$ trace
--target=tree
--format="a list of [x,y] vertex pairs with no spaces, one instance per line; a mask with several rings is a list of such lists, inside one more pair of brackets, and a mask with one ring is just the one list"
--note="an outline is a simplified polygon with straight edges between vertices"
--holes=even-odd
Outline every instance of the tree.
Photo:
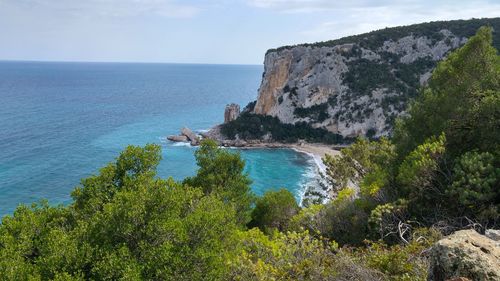
[[290,220],[293,216],[297,214],[300,209],[292,193],[285,189],[281,189],[277,191],[268,191],[261,197],[256,200],[256,203],[251,215],[252,219],[249,225],[252,227],[259,227],[262,231],[270,233],[274,229],[281,231],[286,230]]
[[469,110],[463,113],[462,117],[450,121],[450,125],[448,131],[448,149],[453,156],[457,157],[468,151],[476,151],[497,153],[494,151],[500,151],[500,130],[497,128],[500,128],[500,88],[499,90],[476,93],[476,100],[470,106]]
[[202,189],[181,184],[172,179],[164,180],[155,178],[155,169],[160,157],[159,146],[148,145],[144,148],[130,146],[117,158],[116,162],[108,164],[100,173],[82,181],[82,185],[72,193],[76,201],[68,206],[52,207],[45,203],[30,207],[20,206],[13,215],[4,218],[0,227],[0,275],[3,280],[197,280],[220,280],[226,273],[226,260],[233,255],[236,247],[235,232],[238,227],[234,206],[224,201],[216,194],[204,194]]
[[244,173],[244,162],[238,153],[234,153],[222,148],[218,148],[216,142],[212,140],[203,140],[199,148],[195,153],[196,160],[199,167],[197,174],[193,177],[184,179],[184,184],[196,187],[200,187],[206,195],[212,194],[218,196],[224,203],[232,204],[236,211],[239,223],[246,226],[250,219],[251,206],[253,202],[254,196],[251,190],[251,181],[246,173]]
[[483,222],[488,222],[488,220],[498,220],[500,209],[500,175],[500,168],[495,163],[495,158],[493,154],[486,152],[481,153],[475,152],[467,152],[460,157],[453,170],[453,181],[446,191],[448,195],[458,203],[458,208],[462,213],[464,210],[467,215],[477,213]]
[[482,27],[477,31],[476,35],[470,38],[464,46],[453,52],[443,61],[439,63],[433,72],[429,82],[429,86],[409,108],[407,117],[403,118],[397,122],[394,134],[394,139],[398,149],[399,155],[404,156],[431,136],[437,136],[444,132],[448,135],[451,123],[456,122],[460,123],[462,116],[467,114],[471,107],[481,99],[481,94],[490,91],[498,91],[500,87],[500,58],[497,54],[497,50],[492,45],[492,29],[488,27]]
[[152,144],[148,144],[143,148],[135,146],[129,146],[120,154],[115,163],[110,163],[100,170],[99,175],[94,175],[81,181],[82,186],[75,189],[72,193],[75,209],[79,215],[87,215],[103,208],[104,204],[108,203],[111,198],[113,198],[114,194],[124,188],[133,188],[142,183],[146,183],[152,180],[156,175],[156,169],[161,159],[160,146]]

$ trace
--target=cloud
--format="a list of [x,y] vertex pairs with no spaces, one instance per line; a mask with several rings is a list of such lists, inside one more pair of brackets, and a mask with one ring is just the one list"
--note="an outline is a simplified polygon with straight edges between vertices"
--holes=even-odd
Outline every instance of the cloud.
[[411,0],[395,1],[375,0],[371,1],[363,0],[344,1],[304,0],[293,0],[289,1],[279,0],[247,0],[249,4],[259,8],[270,9],[280,13],[307,13],[303,16],[315,17],[319,19],[304,27],[299,32],[303,40],[310,42],[329,40],[362,33],[384,28],[432,21],[489,17],[498,17],[500,13],[500,2],[487,0],[467,1],[456,0],[452,1],[415,1]]
[[[385,8],[395,10],[405,11],[409,13],[433,13],[434,10],[439,9],[444,6],[448,7],[471,6],[483,6],[487,9],[492,6],[496,8],[497,17],[500,11],[498,8],[498,0],[348,0],[350,1],[342,0],[246,0],[247,4],[254,7],[274,10],[279,12],[290,13],[306,13],[332,11],[348,11],[360,9],[374,9]],[[343,14],[347,16],[350,14]]]
[[39,10],[47,10],[60,15],[88,17],[131,17],[145,15],[159,16],[173,18],[189,18],[198,14],[199,8],[193,5],[182,4],[178,1],[170,0],[3,0],[3,3],[20,6],[26,9]]
[[[247,4],[255,7],[273,9],[280,12],[293,13],[305,13],[323,11],[331,11],[363,7],[366,8],[372,7],[374,8],[395,4],[388,0],[352,0],[348,1],[336,0],[247,0]],[[419,1],[413,0],[398,0],[396,5],[406,5]]]

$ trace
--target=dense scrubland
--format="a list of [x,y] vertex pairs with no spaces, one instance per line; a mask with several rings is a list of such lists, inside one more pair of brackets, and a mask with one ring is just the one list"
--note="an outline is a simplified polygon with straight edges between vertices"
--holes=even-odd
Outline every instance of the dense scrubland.
[[85,179],[72,193],[73,202],[66,206],[52,206],[46,202],[20,207],[12,214],[4,217],[0,226],[0,275],[2,280],[426,280],[428,267],[427,250],[437,239],[458,229],[474,227],[477,231],[497,227],[500,208],[500,58],[492,44],[491,29],[484,27],[461,48],[451,54],[437,66],[428,85],[413,102],[406,116],[398,121],[392,139],[369,140],[361,138],[342,151],[342,157],[326,157],[327,176],[337,195],[329,204],[319,205],[309,201],[301,208],[286,189],[266,192],[261,198],[252,194],[248,176],[243,172],[244,164],[238,153],[219,148],[212,141],[204,141],[195,154],[199,169],[196,175],[181,182],[156,177],[156,169],[161,157],[159,145],[129,146],[114,162],[104,167],[95,175]]

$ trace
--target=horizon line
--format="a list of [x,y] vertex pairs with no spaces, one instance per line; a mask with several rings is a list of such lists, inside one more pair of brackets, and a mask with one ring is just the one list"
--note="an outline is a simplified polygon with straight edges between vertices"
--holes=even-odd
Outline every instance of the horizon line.
[[207,63],[185,62],[161,62],[139,61],[93,61],[91,60],[87,61],[81,60],[83,61],[75,60],[35,60],[13,59],[0,59],[0,63],[5,62],[33,63],[86,63],[93,64],[91,63],[98,64],[165,64],[188,65],[219,65],[236,66],[240,65],[241,66],[263,66],[263,63],[259,64],[232,63]]

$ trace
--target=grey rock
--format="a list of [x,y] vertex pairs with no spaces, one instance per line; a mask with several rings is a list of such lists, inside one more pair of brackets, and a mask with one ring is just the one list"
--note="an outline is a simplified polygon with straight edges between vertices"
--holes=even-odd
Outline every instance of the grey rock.
[[431,249],[430,258],[429,280],[441,281],[460,277],[464,277],[475,281],[494,280],[500,280],[500,248],[495,241],[485,236],[481,235],[474,230],[463,230],[457,232],[438,241]]
[[184,137],[185,135],[191,143],[193,145],[197,145],[199,142],[199,137],[190,129],[186,127],[185,127],[181,129],[181,133]]
[[188,138],[186,136],[182,135],[171,135],[166,138],[169,140],[175,142],[188,142]]
[[240,106],[236,104],[233,103],[226,106],[224,114],[224,123],[227,123],[236,119],[240,114]]
[[[274,116],[279,118],[281,122],[291,124],[299,122],[306,122],[316,128],[323,128],[346,137],[353,137],[366,134],[370,130],[375,130],[375,137],[388,135],[392,129],[390,121],[395,117],[405,114],[405,105],[397,107],[393,105],[383,107],[384,98],[397,97],[402,94],[382,87],[373,89],[369,94],[354,93],[347,85],[344,80],[345,75],[349,70],[349,63],[361,59],[377,62],[381,60],[382,54],[390,53],[395,54],[400,58],[400,63],[408,64],[422,58],[429,58],[434,61],[442,60],[450,51],[465,43],[466,39],[457,37],[450,30],[442,30],[443,38],[439,42],[423,36],[417,37],[410,35],[394,40],[387,40],[377,49],[373,50],[365,48],[355,44],[344,44],[333,46],[311,46],[303,45],[271,51],[266,54],[264,64],[264,72],[253,113]],[[307,108],[326,103],[329,117],[320,121],[310,117],[299,117],[293,112],[298,108]],[[419,73],[417,77],[422,85],[426,84],[431,72]],[[359,57],[352,56],[353,47],[361,51]],[[363,115],[362,119],[352,118],[358,114]]]

